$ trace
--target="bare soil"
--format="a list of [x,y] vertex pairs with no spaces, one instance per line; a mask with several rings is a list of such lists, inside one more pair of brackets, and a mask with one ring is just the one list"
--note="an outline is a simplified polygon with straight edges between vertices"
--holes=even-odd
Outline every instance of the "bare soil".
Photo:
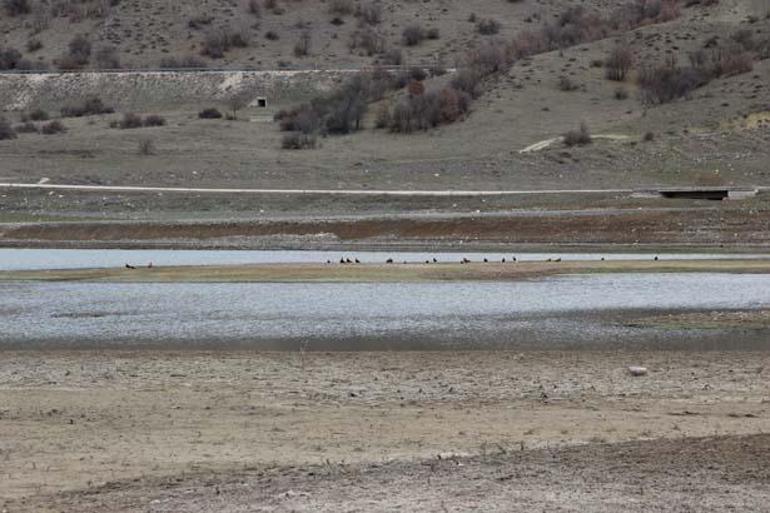
[[[293,247],[314,248],[341,245],[423,246],[427,247],[489,245],[624,245],[629,246],[736,247],[767,246],[770,242],[768,229],[770,220],[766,198],[743,202],[696,202],[688,208],[584,208],[577,210],[539,210],[506,212],[464,213],[439,212],[429,215],[382,215],[312,216],[255,220],[111,221],[26,222],[0,224],[0,244],[6,246],[25,246],[34,245],[55,246],[78,245],[136,247]],[[622,205],[626,200],[616,200]]]
[[[767,511],[769,442],[770,388],[766,375],[770,361],[766,352],[490,352],[296,353],[119,351],[4,352],[0,361],[0,457],[3,461],[0,497],[6,511],[331,511],[348,510],[463,511],[472,507],[493,511],[616,511],[618,507],[631,511]],[[625,370],[629,364],[649,367],[649,375],[633,379]]]

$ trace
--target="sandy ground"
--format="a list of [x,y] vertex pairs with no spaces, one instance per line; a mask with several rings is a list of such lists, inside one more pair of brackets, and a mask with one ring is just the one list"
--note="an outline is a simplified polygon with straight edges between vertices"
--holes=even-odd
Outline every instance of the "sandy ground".
[[686,272],[705,273],[767,273],[770,269],[770,259],[691,260],[659,261],[652,257],[645,260],[607,261],[563,261],[519,262],[511,260],[482,263],[480,255],[474,255],[475,263],[452,262],[448,263],[341,264],[329,261],[325,264],[270,264],[203,266],[156,266],[152,267],[56,270],[0,271],[0,281],[61,281],[128,283],[207,283],[286,282],[345,282],[349,283],[443,281],[489,281],[534,279],[552,275],[618,273],[682,273]]
[[[0,502],[3,511],[454,511],[470,509],[536,511],[726,511],[768,511],[770,440],[766,434],[770,428],[770,352],[429,352],[296,353],[115,351],[85,352],[29,351],[0,354]],[[625,368],[636,363],[650,368],[648,377],[631,378]]]

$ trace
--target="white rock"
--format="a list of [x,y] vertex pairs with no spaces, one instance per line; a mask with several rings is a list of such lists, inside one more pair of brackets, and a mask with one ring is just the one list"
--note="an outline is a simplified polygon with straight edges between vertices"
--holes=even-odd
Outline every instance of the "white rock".
[[629,373],[633,376],[643,376],[647,375],[648,371],[649,370],[645,367],[637,366],[629,366],[628,369]]

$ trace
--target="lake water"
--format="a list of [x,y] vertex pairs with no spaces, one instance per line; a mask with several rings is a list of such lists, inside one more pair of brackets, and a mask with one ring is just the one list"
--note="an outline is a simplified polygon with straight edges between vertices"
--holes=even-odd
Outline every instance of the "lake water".
[[[98,347],[130,345],[215,346],[234,343],[251,347],[287,348],[306,343],[317,349],[537,347],[588,345],[622,347],[640,340],[640,331],[604,320],[624,312],[643,312],[663,310],[746,309],[770,307],[770,275],[700,274],[622,274],[565,276],[518,282],[361,283],[236,283],[206,284],[184,283],[142,284],[19,282],[0,283],[0,346],[60,345],[70,347]],[[683,344],[705,335],[700,333],[684,333],[679,341]],[[644,341],[657,335],[647,330]]]
[[263,263],[324,263],[328,260],[338,262],[342,257],[356,258],[365,263],[384,263],[389,257],[398,262],[423,262],[435,257],[442,262],[457,262],[466,257],[474,261],[480,261],[485,257],[492,261],[500,261],[503,257],[510,261],[514,256],[521,261],[543,261],[549,258],[561,258],[565,261],[574,260],[620,260],[651,259],[656,255],[662,260],[699,259],[770,258],[769,254],[663,254],[641,253],[508,253],[490,252],[486,253],[456,252],[367,252],[307,251],[287,250],[283,251],[217,250],[116,250],[22,249],[0,248],[0,270],[29,270],[121,267],[127,263],[134,265],[145,265],[151,262],[157,266],[258,264]]

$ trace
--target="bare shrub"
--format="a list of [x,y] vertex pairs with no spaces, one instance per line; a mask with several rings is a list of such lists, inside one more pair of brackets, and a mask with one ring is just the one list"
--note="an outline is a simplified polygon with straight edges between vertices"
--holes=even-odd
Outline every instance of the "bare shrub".
[[754,58],[752,54],[737,47],[733,47],[726,49],[718,49],[714,51],[712,60],[713,60],[712,72],[716,77],[725,76],[732,76],[752,71]]
[[404,29],[402,33],[402,41],[405,46],[414,46],[418,45],[422,43],[426,37],[425,30],[418,24],[411,24]]
[[49,114],[43,109],[38,108],[30,111],[28,115],[28,118],[33,121],[47,121],[49,118]]
[[35,38],[32,38],[27,41],[25,46],[27,51],[31,53],[38,51],[43,48],[43,44],[39,39]]
[[3,0],[3,7],[5,11],[8,16],[12,17],[29,14],[31,12],[31,8],[28,0]]
[[274,120],[279,122],[281,131],[290,131],[299,132],[305,134],[309,134],[317,132],[321,124],[321,120],[318,114],[310,104],[303,104],[288,111],[284,110],[280,111],[274,116]]
[[387,104],[382,104],[378,110],[375,120],[375,128],[382,129],[389,127],[391,123],[391,107]]
[[382,62],[387,65],[400,66],[403,62],[403,54],[401,50],[397,49],[392,49],[385,52],[382,58]]
[[62,117],[81,117],[85,116],[106,114],[113,113],[114,109],[105,105],[101,98],[96,96],[92,96],[85,99],[81,104],[69,105],[62,107],[60,112],[61,112]]
[[344,16],[352,14],[354,11],[354,4],[352,0],[330,0],[328,7],[328,12],[331,14]]
[[296,150],[305,149],[311,149],[316,147],[317,142],[317,138],[315,134],[299,133],[296,132],[287,134],[282,138],[282,149],[292,149]]
[[304,57],[309,55],[311,49],[312,39],[310,31],[304,31],[296,43],[293,50],[296,57]]
[[198,117],[201,119],[221,119],[223,116],[219,110],[215,108],[205,108],[198,113]]
[[203,69],[207,67],[207,65],[205,61],[195,56],[185,56],[181,57],[167,57],[162,59],[159,64],[161,69]]
[[692,91],[708,82],[709,76],[702,70],[691,67],[679,67],[668,64],[667,65],[654,67],[650,66],[644,67],[639,71],[639,85],[641,90],[643,103],[662,104],[688,95]]
[[386,50],[386,38],[372,29],[364,29],[353,32],[351,36],[350,47],[352,49],[362,48],[367,55],[370,56],[384,53]]
[[211,24],[214,19],[213,17],[209,15],[202,14],[194,17],[188,20],[188,27],[197,30],[202,28]]
[[8,120],[4,117],[0,117],[0,140],[4,140],[15,139],[17,135],[14,129]]
[[164,126],[167,124],[166,119],[162,116],[156,114],[152,114],[146,116],[143,121],[143,127],[155,127]]
[[97,49],[94,56],[96,66],[101,69],[117,69],[121,68],[120,60],[116,48],[110,45],[102,46]]
[[0,48],[0,70],[9,70],[16,69],[22,60],[22,55],[19,51],[14,48],[7,47],[5,48]]
[[261,8],[260,4],[258,0],[248,0],[247,5],[247,11],[256,17],[261,17],[262,11],[261,13]]
[[600,39],[647,24],[668,21],[680,15],[679,8],[676,0],[634,0],[617,7],[604,17],[581,6],[574,6],[567,9],[560,14],[555,22],[549,21],[542,24],[540,28],[521,32],[514,37],[513,50],[516,57],[520,58],[543,52],[556,50]]
[[591,135],[586,123],[582,123],[578,129],[568,131],[563,137],[564,144],[570,147],[578,145],[586,145],[591,143],[592,141]]
[[498,33],[500,29],[500,23],[496,20],[492,18],[488,18],[479,21],[476,26],[477,32],[482,35],[493,35]]
[[491,41],[466,54],[464,65],[457,73],[452,80],[452,86],[457,90],[465,93],[475,98],[481,94],[480,84],[485,78],[497,73],[508,71],[513,61],[512,46],[499,41]]
[[252,98],[248,93],[244,92],[239,92],[229,96],[226,100],[226,106],[230,109],[231,113],[230,119],[237,120],[237,113],[248,106]]
[[54,120],[47,123],[43,124],[40,130],[42,134],[47,135],[52,135],[62,133],[66,131],[66,127],[58,120]]
[[453,123],[462,117],[468,111],[470,103],[470,97],[466,94],[459,91],[450,86],[441,89],[424,92],[420,94],[411,94],[401,99],[394,107],[392,111],[388,116],[390,131],[397,133],[408,133],[433,128],[443,124]]
[[20,125],[17,125],[15,128],[16,133],[39,133],[40,131],[35,124],[30,121],[27,121]]
[[559,90],[566,92],[572,92],[577,90],[581,87],[568,76],[560,76],[557,83]]
[[214,59],[218,59],[223,58],[226,52],[235,47],[241,48],[248,47],[250,43],[249,34],[245,29],[222,28],[214,30],[207,33],[202,44],[201,53]]
[[359,5],[356,12],[356,16],[362,20],[365,24],[372,25],[377,25],[382,22],[383,14],[382,6],[377,0],[371,1]]
[[153,139],[146,137],[148,138],[143,138],[139,140],[138,145],[138,152],[140,155],[147,156],[152,155],[156,153],[156,146]]
[[134,129],[143,127],[143,122],[141,116],[133,113],[125,113],[120,121],[115,124],[116,127],[122,129]]
[[72,39],[68,45],[68,57],[77,65],[82,66],[87,65],[91,57],[92,47],[91,43],[85,35],[79,34]]
[[633,53],[627,45],[619,45],[611,50],[604,62],[605,70],[605,75],[608,80],[619,81],[624,81],[628,73],[633,66],[634,58]]

